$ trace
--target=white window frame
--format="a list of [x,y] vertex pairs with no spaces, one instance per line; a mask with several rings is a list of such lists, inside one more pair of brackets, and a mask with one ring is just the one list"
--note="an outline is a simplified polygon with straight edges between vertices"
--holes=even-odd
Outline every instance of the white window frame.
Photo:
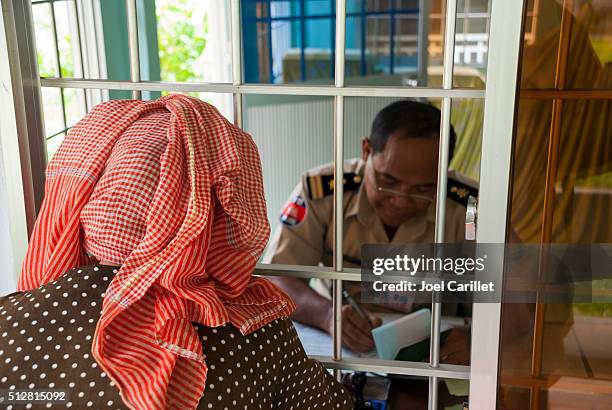
[[[344,134],[344,97],[414,97],[442,99],[438,192],[436,208],[436,241],[443,243],[445,194],[447,182],[446,166],[448,155],[451,99],[485,98],[484,126],[481,162],[478,241],[502,243],[506,241],[506,229],[511,149],[515,111],[518,64],[525,0],[491,0],[489,46],[486,89],[455,89],[452,84],[455,38],[456,0],[447,0],[444,63],[443,88],[346,87],[344,81],[346,0],[336,0],[335,84],[330,86],[300,86],[244,84],[243,77],[240,0],[231,0],[233,83],[176,83],[152,81],[141,81],[138,70],[138,48],[135,0],[128,0],[128,22],[131,62],[131,81],[54,78],[39,78],[36,63],[30,3],[22,0],[1,0],[4,35],[0,37],[0,59],[11,62],[9,70],[0,68],[0,80],[9,92],[0,90],[2,101],[13,101],[13,110],[3,110],[0,122],[7,182],[11,188],[10,209],[14,225],[11,229],[14,255],[19,261],[25,252],[26,238],[32,227],[31,219],[36,210],[36,193],[42,194],[40,182],[44,167],[39,154],[45,150],[39,87],[72,88],[91,90],[131,90],[136,98],[144,91],[231,93],[234,97],[234,122],[242,127],[242,95],[249,94],[330,96],[334,99],[334,177],[342,174]],[[471,367],[439,363],[439,339],[440,311],[439,304],[434,304],[432,314],[432,346],[430,363],[407,362],[360,358],[343,358],[341,352],[341,325],[340,314],[342,281],[357,281],[359,270],[344,268],[342,256],[342,235],[334,234],[334,268],[258,264],[255,273],[266,276],[283,275],[306,278],[325,278],[334,280],[334,344],[333,357],[315,357],[330,369],[380,372],[427,377],[430,381],[429,409],[437,409],[437,387],[439,378],[470,380],[470,410],[489,410],[496,406],[498,383],[497,377],[499,356],[500,304],[475,304],[473,314]],[[343,191],[341,183],[334,192],[334,215],[342,215]],[[335,217],[334,233],[343,232],[343,218]],[[21,159],[21,168],[5,160],[12,157]]]

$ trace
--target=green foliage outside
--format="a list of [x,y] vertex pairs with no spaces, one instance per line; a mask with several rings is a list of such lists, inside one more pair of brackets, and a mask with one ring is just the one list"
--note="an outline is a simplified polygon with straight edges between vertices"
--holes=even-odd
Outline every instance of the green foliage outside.
[[201,56],[206,45],[206,35],[208,31],[207,15],[199,15],[195,2],[187,0],[157,0],[157,17],[158,43],[161,77],[162,81],[175,81],[179,82],[196,81],[199,77],[198,72],[197,61]]
[[612,303],[586,303],[582,304],[578,303],[573,305],[573,309],[575,314],[583,316],[602,317],[612,317]]

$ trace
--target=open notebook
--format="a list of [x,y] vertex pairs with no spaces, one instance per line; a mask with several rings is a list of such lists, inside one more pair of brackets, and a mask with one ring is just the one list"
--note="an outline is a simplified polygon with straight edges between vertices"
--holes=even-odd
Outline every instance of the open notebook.
[[[396,313],[387,313],[377,314],[383,319],[383,325],[373,330],[373,336],[376,343],[376,350],[366,353],[357,353],[344,348],[342,357],[374,357],[388,359],[395,359],[391,355],[396,350],[428,340],[430,331],[431,315],[429,309],[423,309],[410,314]],[[294,325],[307,354],[312,355],[329,356],[333,355],[333,342],[331,336],[322,331],[294,321]],[[463,325],[463,318],[443,317],[441,323],[441,331],[445,331],[457,325]]]

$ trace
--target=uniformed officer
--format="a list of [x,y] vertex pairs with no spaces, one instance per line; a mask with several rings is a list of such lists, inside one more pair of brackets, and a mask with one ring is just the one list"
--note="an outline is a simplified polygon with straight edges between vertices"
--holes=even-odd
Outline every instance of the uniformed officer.
[[[345,267],[360,267],[360,252],[362,244],[375,243],[430,243],[434,241],[438,151],[440,126],[440,111],[432,105],[408,100],[402,100],[389,105],[379,112],[375,118],[369,138],[362,139],[362,158],[347,160],[344,164],[344,210],[343,253]],[[266,252],[263,262],[280,264],[332,266],[333,232],[333,164],[328,164],[308,171],[292,193],[281,214],[281,222]],[[311,287],[305,279],[276,276],[275,281],[293,298],[297,306],[293,319],[331,333],[332,324],[330,284],[316,279]],[[445,238],[447,242],[461,242],[464,238],[465,204],[469,195],[475,195],[473,185],[449,179],[449,199],[446,206],[446,219]],[[343,308],[343,339],[346,346],[355,351],[368,351],[374,348],[370,328],[380,324],[380,319],[372,315],[369,323],[347,304]],[[455,133],[451,128],[450,149],[452,154],[455,142]]]

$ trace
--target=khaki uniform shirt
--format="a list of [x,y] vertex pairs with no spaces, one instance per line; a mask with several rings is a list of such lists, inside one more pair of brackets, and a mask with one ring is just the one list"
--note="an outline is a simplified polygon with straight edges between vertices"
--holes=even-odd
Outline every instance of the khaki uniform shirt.
[[[307,193],[307,178],[322,175],[333,175],[333,164],[328,164],[308,171],[294,190],[290,197],[290,201],[299,196],[305,201],[306,212],[301,221],[292,225],[281,223],[274,234],[264,258],[264,263],[318,266],[333,266],[333,196],[329,193],[321,198],[312,200]],[[361,245],[368,244],[433,243],[435,231],[435,202],[431,205],[423,215],[415,216],[400,225],[391,241],[388,237],[381,221],[367,199],[365,189],[358,183],[356,188],[344,192],[344,214],[343,251],[345,267],[360,267]],[[455,243],[464,241],[465,217],[465,206],[449,197],[446,203],[446,219],[445,242]],[[345,160],[344,168],[345,176],[352,175],[360,182],[363,175],[365,163],[360,159]]]

